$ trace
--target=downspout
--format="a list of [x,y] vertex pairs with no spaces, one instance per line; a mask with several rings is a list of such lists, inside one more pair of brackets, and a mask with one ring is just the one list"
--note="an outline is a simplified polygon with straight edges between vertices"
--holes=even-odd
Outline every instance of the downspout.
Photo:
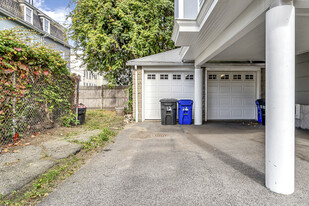
[[136,100],[136,110],[135,108],[136,112],[136,117],[135,118],[137,123],[138,121],[138,81],[137,83],[138,79],[137,74],[138,76],[137,69],[137,65],[135,65],[135,84],[136,92],[135,90],[136,94],[136,98],[135,96]]
[[44,44],[44,40],[46,36],[47,38],[47,34],[44,34],[41,38],[41,42],[43,46]]

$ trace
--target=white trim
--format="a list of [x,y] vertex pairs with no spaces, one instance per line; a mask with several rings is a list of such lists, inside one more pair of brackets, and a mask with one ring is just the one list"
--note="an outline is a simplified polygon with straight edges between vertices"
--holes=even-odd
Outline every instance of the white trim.
[[[24,4],[23,3],[24,9],[24,21],[33,25],[33,9],[29,7]],[[31,9],[31,22],[28,22],[26,16],[27,18],[27,7],[30,11]]]
[[138,76],[137,67],[136,65],[135,67],[135,85],[136,89],[135,87],[136,97],[136,102],[135,100],[136,106],[136,116],[135,119],[136,117],[136,122],[138,122],[138,79],[137,74]]
[[[256,71],[256,99],[260,99],[261,97],[261,69],[258,71]],[[258,116],[257,111],[256,109],[256,120],[258,120]]]
[[261,67],[254,66],[250,67],[248,66],[244,67],[238,66],[230,66],[220,67],[216,66],[212,68],[207,67],[207,70],[210,71],[232,71],[230,72],[237,71],[260,71],[261,69]]
[[[207,79],[208,79],[207,75],[208,71],[216,71],[214,72],[226,71],[235,72],[239,71],[246,72],[244,71],[256,72],[256,84],[255,95],[257,98],[258,99],[260,98],[261,88],[261,68],[259,67],[246,67],[240,68],[236,66],[230,66],[232,67],[219,68],[221,67],[213,68],[205,68],[205,121],[209,120],[208,119],[208,114],[207,116],[208,111],[208,107],[207,102],[208,102],[207,83]],[[257,119],[257,110],[255,114],[255,119]]]
[[145,118],[145,107],[144,103],[145,105],[145,101],[144,97],[145,99],[144,90],[145,90],[144,87],[145,86],[144,81],[144,68],[142,68],[142,93],[141,91],[142,95],[142,122],[144,122]]
[[202,72],[203,74],[203,69],[199,66],[195,68],[194,73],[194,105],[195,103],[194,110],[194,125],[202,125],[203,120],[202,115],[202,101],[203,91],[202,93],[203,87],[203,77]]
[[[44,17],[42,18],[43,22],[42,27],[43,25],[43,31],[48,33],[49,34],[50,34],[50,30],[51,26],[50,20],[48,20],[48,19]],[[48,30],[49,31],[45,31],[45,21],[47,21],[49,23]]]
[[148,72],[149,71],[166,71],[170,72],[183,71],[194,71],[194,66],[192,65],[193,66],[182,67],[184,68],[178,67],[165,68],[159,67],[143,67],[143,70]]
[[178,3],[178,17],[179,19],[183,19],[184,17],[184,0],[179,0]]
[[207,111],[208,105],[208,97],[207,92],[208,86],[207,88],[208,82],[208,77],[207,79],[208,75],[208,71],[206,67],[205,69],[205,91],[204,96],[205,94],[204,98],[205,102],[204,100],[205,108],[205,122],[207,122],[208,118],[208,109]]

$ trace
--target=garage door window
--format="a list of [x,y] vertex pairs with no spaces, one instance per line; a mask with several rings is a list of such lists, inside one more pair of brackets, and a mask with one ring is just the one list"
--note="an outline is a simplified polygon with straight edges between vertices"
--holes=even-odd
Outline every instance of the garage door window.
[[229,79],[229,75],[225,74],[221,74],[220,76],[221,80],[228,80]]
[[181,75],[175,74],[173,74],[173,80],[181,80]]
[[156,79],[156,75],[154,74],[148,74],[147,77],[147,79],[151,80],[155,80]]
[[254,80],[254,75],[245,75],[245,79],[248,80]]
[[193,75],[185,75],[185,79],[188,80],[193,80],[194,79]]
[[209,75],[208,78],[210,80],[216,80],[217,79],[217,75]]
[[168,80],[168,74],[160,74],[160,79],[163,80]]
[[233,80],[241,80],[241,78],[242,80],[241,75],[240,75],[236,74],[238,75],[233,75]]

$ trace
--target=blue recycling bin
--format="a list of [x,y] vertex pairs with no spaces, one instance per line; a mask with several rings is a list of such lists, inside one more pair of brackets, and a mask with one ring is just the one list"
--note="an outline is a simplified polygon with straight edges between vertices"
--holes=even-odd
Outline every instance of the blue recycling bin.
[[258,122],[261,123],[263,124],[261,125],[265,125],[265,100],[263,99],[259,99],[257,100],[256,101],[257,108],[258,114]]
[[192,124],[192,113],[193,101],[188,99],[178,100],[179,106],[179,124],[182,124],[187,125]]

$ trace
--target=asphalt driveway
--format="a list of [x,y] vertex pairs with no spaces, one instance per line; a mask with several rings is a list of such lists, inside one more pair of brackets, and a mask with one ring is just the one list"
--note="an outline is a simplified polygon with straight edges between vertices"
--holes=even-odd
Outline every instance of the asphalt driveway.
[[296,149],[297,153],[296,164],[296,186],[295,193],[289,196],[274,194],[264,187],[264,128],[244,123],[232,123],[216,122],[208,123],[202,126],[161,126],[159,122],[145,122],[129,126],[119,134],[116,141],[85,165],[82,169],[61,185],[40,204],[43,205],[159,205],[269,205],[309,205],[309,133],[305,131],[297,131]]

